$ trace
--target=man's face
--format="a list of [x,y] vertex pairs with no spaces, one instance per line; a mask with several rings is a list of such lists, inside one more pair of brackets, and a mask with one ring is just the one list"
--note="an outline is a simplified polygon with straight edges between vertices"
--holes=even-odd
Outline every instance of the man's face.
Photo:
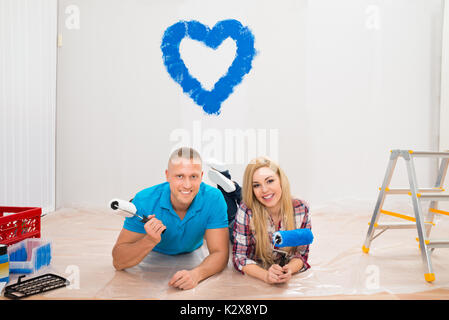
[[172,162],[169,162],[168,168],[166,171],[166,178],[170,185],[172,206],[176,209],[187,209],[195,197],[199,190],[203,175],[201,162],[194,160],[179,158]]

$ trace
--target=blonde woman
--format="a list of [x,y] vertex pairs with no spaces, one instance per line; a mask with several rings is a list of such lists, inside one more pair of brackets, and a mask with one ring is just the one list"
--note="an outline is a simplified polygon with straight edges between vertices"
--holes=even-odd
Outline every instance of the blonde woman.
[[[272,236],[274,232],[281,230],[290,230],[302,228],[311,228],[308,204],[301,200],[292,198],[288,180],[284,172],[275,162],[265,157],[260,157],[250,162],[245,170],[242,188],[242,201],[236,214],[233,229],[233,263],[235,268],[242,273],[259,279],[270,284],[284,283],[289,281],[293,274],[307,270],[311,266],[307,263],[309,250],[309,245],[286,248],[282,248],[286,253],[280,252],[280,248],[276,249],[272,244]],[[280,261],[287,257],[285,266]]]

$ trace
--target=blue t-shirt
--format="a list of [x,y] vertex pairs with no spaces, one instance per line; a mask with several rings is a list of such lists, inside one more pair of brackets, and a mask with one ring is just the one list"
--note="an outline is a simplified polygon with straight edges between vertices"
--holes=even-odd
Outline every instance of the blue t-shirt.
[[[199,248],[203,243],[203,239],[206,229],[228,228],[227,206],[222,193],[216,188],[210,186],[202,182],[200,186],[199,191],[192,202],[184,218],[181,220],[174,210],[170,200],[170,186],[168,182],[164,183],[145,189],[137,193],[132,202],[136,206],[138,215],[143,216],[147,216],[153,214],[167,227],[166,231],[161,235],[161,241],[154,247],[154,251],[166,254],[173,255],[184,253],[191,252]],[[131,217],[125,219],[123,228],[130,231],[145,234],[144,223],[137,217]]]

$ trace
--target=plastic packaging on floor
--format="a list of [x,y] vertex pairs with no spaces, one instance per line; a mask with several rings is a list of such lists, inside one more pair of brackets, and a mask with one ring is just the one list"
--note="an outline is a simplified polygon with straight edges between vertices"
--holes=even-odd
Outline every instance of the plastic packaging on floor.
[[8,251],[10,262],[10,273],[17,273],[26,274],[33,273],[45,266],[49,265],[51,261],[51,241],[38,238],[29,238],[8,247]]
[[[230,260],[225,270],[201,282],[192,290],[179,290],[168,286],[168,282],[177,271],[196,267],[209,254],[206,245],[191,253],[175,256],[170,256],[152,252],[138,265],[123,271],[116,271],[112,264],[112,249],[123,225],[123,219],[104,209],[64,209],[43,217],[43,234],[53,240],[53,258],[51,267],[54,272],[70,279],[74,290],[64,289],[46,293],[44,297],[53,298],[145,299],[294,299],[330,296],[343,298],[347,295],[367,295],[404,294],[449,289],[449,249],[436,249],[432,254],[432,261],[436,279],[433,283],[426,282],[419,246],[415,239],[417,235],[416,230],[388,230],[372,242],[368,255],[361,251],[375,204],[349,200],[342,202],[337,202],[321,207],[311,207],[312,230],[315,238],[310,248],[309,261],[311,268],[305,272],[293,275],[288,284],[270,285],[236,271]],[[437,216],[431,237],[446,238],[449,233],[449,216]],[[398,204],[389,210],[412,214],[411,207]],[[382,216],[383,221],[394,217]]]

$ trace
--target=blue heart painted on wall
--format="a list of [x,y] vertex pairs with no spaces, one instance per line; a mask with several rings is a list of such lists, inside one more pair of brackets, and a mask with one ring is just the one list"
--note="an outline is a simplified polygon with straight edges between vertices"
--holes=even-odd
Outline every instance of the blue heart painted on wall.
[[[197,21],[180,21],[167,28],[163,36],[161,47],[163,54],[163,60],[167,70],[173,80],[180,84],[184,92],[190,96],[206,113],[219,115],[222,102],[226,100],[233,91],[235,86],[239,84],[243,78],[252,69],[252,61],[256,53],[254,46],[254,36],[248,28],[243,26],[239,21],[231,19],[219,22],[211,29]],[[179,47],[182,40],[185,36],[200,42],[213,49],[217,49],[221,45],[223,41],[229,37],[235,41],[237,49],[235,58],[228,70],[215,84],[211,91],[205,90],[197,79],[191,76],[180,55]]]

